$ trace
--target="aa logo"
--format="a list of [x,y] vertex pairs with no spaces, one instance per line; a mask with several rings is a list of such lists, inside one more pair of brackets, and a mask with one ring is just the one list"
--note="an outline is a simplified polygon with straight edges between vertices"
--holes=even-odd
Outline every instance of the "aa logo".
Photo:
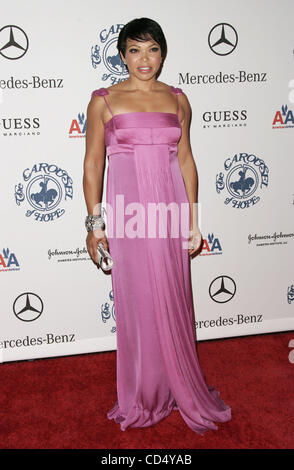
[[219,238],[214,235],[213,233],[209,233],[207,237],[203,239],[203,242],[201,252],[199,253],[199,257],[200,256],[219,255],[222,254],[222,247]]
[[84,113],[79,113],[77,117],[77,119],[73,119],[70,126],[69,131],[69,135],[68,133],[69,138],[84,138],[86,133],[86,130],[87,120]]
[[15,253],[10,251],[9,248],[3,248],[2,253],[2,255],[0,252],[0,270],[1,272],[6,271],[19,271],[20,269],[18,260],[15,254]]
[[294,119],[293,110],[289,109],[287,105],[282,105],[281,110],[277,110],[274,117],[272,125],[273,130],[274,129],[289,128],[294,128]]

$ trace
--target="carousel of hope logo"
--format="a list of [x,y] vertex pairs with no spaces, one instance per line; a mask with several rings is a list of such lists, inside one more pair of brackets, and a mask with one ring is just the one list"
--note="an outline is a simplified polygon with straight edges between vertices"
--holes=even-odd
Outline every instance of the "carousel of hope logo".
[[98,33],[99,43],[91,47],[91,59],[93,68],[101,68],[104,72],[101,78],[103,82],[108,80],[113,84],[121,82],[128,78],[128,71],[121,58],[116,46],[119,33],[124,25],[122,24],[115,24],[108,28],[104,28]]
[[224,169],[225,173],[221,172],[216,175],[216,190],[219,195],[225,188],[228,195],[223,202],[227,205],[231,203],[234,208],[241,209],[249,208],[260,201],[260,196],[258,195],[258,191],[268,187],[269,175],[269,169],[265,162],[260,158],[253,154],[249,154],[244,152],[244,153],[235,154],[232,158],[227,158],[224,162]]
[[23,172],[22,177],[22,181],[15,185],[14,193],[16,204],[19,206],[26,202],[32,207],[25,212],[27,217],[33,216],[36,221],[45,222],[51,221],[60,217],[65,213],[65,209],[61,208],[62,201],[72,200],[73,196],[73,181],[66,171],[54,164],[42,163],[37,163],[30,168],[26,168]]

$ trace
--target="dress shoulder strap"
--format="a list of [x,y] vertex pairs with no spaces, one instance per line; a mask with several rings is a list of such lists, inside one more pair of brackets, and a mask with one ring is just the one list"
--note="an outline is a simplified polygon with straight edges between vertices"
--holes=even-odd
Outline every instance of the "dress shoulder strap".
[[93,91],[91,95],[91,97],[96,96],[102,96],[104,100],[111,115],[113,116],[113,114],[111,110],[107,100],[106,99],[106,95],[109,95],[109,93],[107,89],[105,88],[100,88],[98,89]]
[[170,86],[171,92],[177,95],[182,94],[183,94],[183,92],[181,88],[176,88],[172,86]]
[[172,86],[170,86],[170,88],[171,92],[175,94],[177,99],[177,115],[179,112],[179,106],[178,95],[183,94],[183,92],[181,88],[176,88]]

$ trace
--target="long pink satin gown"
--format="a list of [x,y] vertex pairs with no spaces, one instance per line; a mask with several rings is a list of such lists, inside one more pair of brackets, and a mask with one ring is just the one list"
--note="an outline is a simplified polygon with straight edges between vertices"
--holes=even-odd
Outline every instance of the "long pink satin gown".
[[[188,208],[188,199],[177,156],[177,144],[181,136],[181,127],[178,114],[159,112],[132,112],[113,115],[106,98],[109,93],[107,89],[101,88],[91,93],[104,98],[112,117],[105,125],[105,143],[108,160],[106,202],[113,210],[113,218],[107,217],[109,250],[115,262],[111,272],[117,331],[117,400],[113,408],[107,413],[107,417],[116,421],[124,432],[129,427],[150,427],[169,415],[172,410],[178,410],[189,427],[200,435],[210,429],[219,429],[213,421],[224,422],[231,420],[231,408],[221,400],[219,391],[206,384],[205,377],[199,365],[196,349],[196,336],[188,250],[183,248],[182,242],[188,239],[187,232],[190,220],[189,209],[184,224],[187,230],[179,229],[179,237],[171,237],[171,218],[167,216],[167,237],[159,236],[160,216],[155,238],[148,237],[147,203],[184,203]],[[130,210],[123,218],[120,204],[123,199],[124,208],[131,203],[140,203],[145,210],[144,216],[140,211],[137,228],[145,221],[145,231],[141,237],[123,236],[121,225],[126,228],[136,213]],[[183,92],[178,88],[170,87],[171,92],[177,95]],[[119,204],[116,198],[118,194],[121,199]]]

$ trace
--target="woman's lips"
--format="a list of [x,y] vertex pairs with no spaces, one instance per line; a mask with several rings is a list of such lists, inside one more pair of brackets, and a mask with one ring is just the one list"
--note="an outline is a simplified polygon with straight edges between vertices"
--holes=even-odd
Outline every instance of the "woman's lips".
[[150,67],[138,67],[138,71],[141,73],[148,73],[153,69]]

